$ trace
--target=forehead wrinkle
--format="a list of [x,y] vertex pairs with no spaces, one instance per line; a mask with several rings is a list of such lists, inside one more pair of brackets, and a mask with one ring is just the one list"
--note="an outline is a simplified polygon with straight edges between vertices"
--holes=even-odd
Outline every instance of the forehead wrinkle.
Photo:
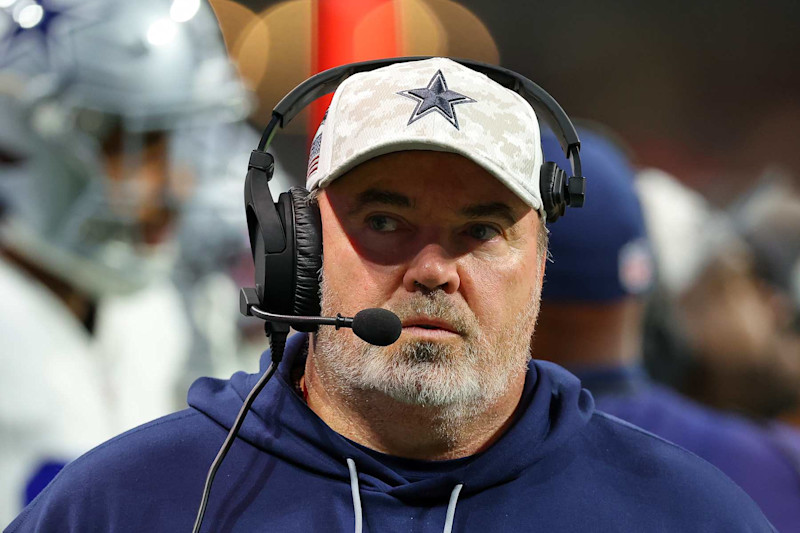
[[515,214],[513,208],[502,202],[494,202],[490,203],[469,205],[461,209],[460,213],[467,218],[474,219],[488,217],[505,219],[510,225],[514,225],[522,217]]
[[391,206],[405,208],[411,208],[415,207],[415,202],[408,196],[389,190],[373,188],[369,188],[356,196],[355,202],[353,208],[348,212],[351,214],[356,213],[371,205],[378,205]]

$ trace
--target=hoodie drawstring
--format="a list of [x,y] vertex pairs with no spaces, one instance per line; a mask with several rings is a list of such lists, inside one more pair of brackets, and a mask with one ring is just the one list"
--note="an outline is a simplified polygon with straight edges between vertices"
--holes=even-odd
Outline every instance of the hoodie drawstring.
[[451,494],[446,516],[445,527],[444,525],[443,533],[451,533],[457,503],[460,492],[463,487],[463,484],[457,484],[454,488]]
[[359,485],[355,463],[353,459],[349,458],[346,459],[350,475],[350,482],[355,518],[355,533],[362,533],[362,512],[360,495],[359,490]]
[[[353,502],[355,521],[355,533],[362,533],[362,511],[357,470],[353,459],[347,458],[346,460],[350,476],[351,493]],[[454,488],[451,494],[446,515],[446,519],[443,533],[451,533],[454,519],[455,512],[459,495],[463,487],[463,484],[457,484]]]

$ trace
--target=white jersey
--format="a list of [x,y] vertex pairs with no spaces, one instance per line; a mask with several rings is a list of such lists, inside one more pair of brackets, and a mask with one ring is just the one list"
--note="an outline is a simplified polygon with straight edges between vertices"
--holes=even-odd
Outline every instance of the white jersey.
[[85,328],[65,306],[45,287],[0,257],[0,388],[2,396],[0,403],[0,524],[6,525],[17,515],[25,502],[26,487],[47,464],[64,464],[114,434],[113,416],[107,406],[102,375],[91,347],[91,338]]
[[9,523],[20,511],[31,488],[39,488],[53,476],[52,468],[66,463],[116,434],[186,406],[186,383],[182,378],[190,346],[190,332],[178,292],[169,281],[155,283],[134,294],[106,298],[98,306],[93,336],[45,286],[0,258],[0,395],[0,526]]
[[104,298],[98,306],[94,337],[94,347],[103,369],[109,400],[113,406],[118,431],[123,431],[164,415],[186,407],[186,384],[182,378],[191,346],[191,334],[184,306],[177,290],[168,279],[152,283],[134,294]]

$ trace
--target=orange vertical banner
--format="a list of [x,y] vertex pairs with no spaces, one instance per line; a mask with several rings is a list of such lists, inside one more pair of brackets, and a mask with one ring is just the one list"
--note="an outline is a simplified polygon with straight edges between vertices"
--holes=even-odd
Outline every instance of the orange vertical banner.
[[[399,56],[398,36],[400,35],[394,0],[316,0],[315,24],[313,49],[314,53],[313,63],[314,73],[348,63],[388,57],[395,57]],[[330,95],[315,101],[311,110],[311,126],[309,130],[312,137],[331,100]]]

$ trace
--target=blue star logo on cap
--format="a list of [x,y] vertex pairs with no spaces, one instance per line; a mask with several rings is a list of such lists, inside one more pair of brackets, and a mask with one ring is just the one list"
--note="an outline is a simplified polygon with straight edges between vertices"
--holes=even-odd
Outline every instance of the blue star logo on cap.
[[457,129],[460,129],[454,106],[459,104],[476,102],[472,98],[448,89],[446,81],[442,72],[438,70],[426,87],[398,92],[397,94],[415,100],[417,104],[407,124],[408,125],[429,114],[435,112],[442,116]]

